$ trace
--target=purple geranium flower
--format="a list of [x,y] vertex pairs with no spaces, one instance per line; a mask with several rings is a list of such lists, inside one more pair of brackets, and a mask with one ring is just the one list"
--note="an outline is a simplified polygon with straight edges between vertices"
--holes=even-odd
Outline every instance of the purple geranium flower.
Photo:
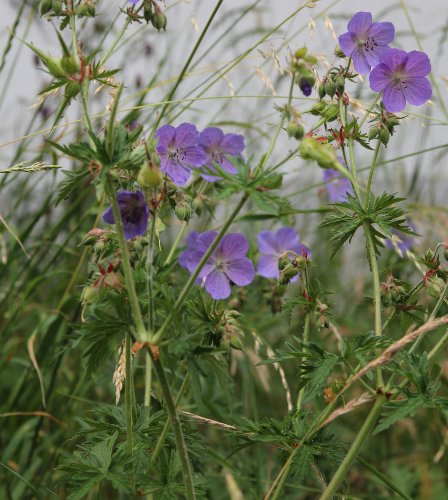
[[[231,290],[229,281],[239,286],[246,286],[253,281],[255,273],[253,264],[246,256],[249,246],[245,237],[241,234],[232,233],[224,236],[199,274],[199,278],[204,281],[206,291],[215,299],[219,300],[229,297]],[[187,248],[179,258],[180,265],[193,273],[205,253],[218,234],[214,231],[208,231],[200,234],[195,232],[191,233],[187,239]]]
[[176,185],[183,185],[189,180],[191,173],[191,168],[198,167],[204,164],[206,156],[199,146],[199,133],[193,124],[183,123],[176,128],[169,125],[165,125],[158,129],[155,136],[158,140],[156,150],[160,157],[161,163],[161,171],[166,172]]
[[304,95],[305,96],[310,96],[312,91],[312,86],[309,81],[308,78],[304,77],[302,77],[299,81],[299,87]]
[[[119,207],[125,238],[129,240],[137,236],[145,234],[148,224],[149,212],[149,208],[145,200],[144,194],[140,191],[133,192],[127,191],[122,191],[117,193],[116,197]],[[109,207],[103,214],[103,220],[109,224],[115,224],[115,219],[112,207]]]
[[431,66],[429,58],[424,52],[416,51],[412,51],[408,53],[399,49],[390,49],[380,57],[379,63],[372,71],[369,78],[372,90],[379,92],[383,92],[383,101],[385,109],[390,112],[394,113],[402,111],[406,105],[406,101],[414,105],[423,105],[432,95],[431,85],[426,77],[431,71]]
[[326,183],[325,187],[328,193],[330,202],[332,203],[346,201],[347,199],[347,192],[353,195],[353,190],[350,182],[347,178],[342,176],[337,170],[331,169],[324,169],[323,174],[323,178]]
[[[300,243],[299,236],[293,228],[289,227],[284,227],[275,232],[265,230],[259,233],[257,237],[261,255],[258,266],[258,273],[262,276],[268,278],[279,278],[279,268],[278,266],[279,258],[287,254],[292,261],[294,254],[310,256],[311,252],[306,246]],[[290,281],[294,281],[299,278],[297,276]]]
[[349,31],[339,36],[339,43],[345,55],[352,57],[354,66],[357,72],[363,74],[368,73],[372,68],[378,64],[379,58],[385,51],[389,49],[388,45],[394,38],[395,29],[392,23],[388,22],[372,22],[372,15],[368,12],[357,12],[349,22],[347,27]]
[[199,143],[206,156],[206,160],[203,164],[208,168],[203,170],[202,177],[207,180],[213,182],[220,179],[220,177],[210,174],[209,170],[216,172],[213,163],[217,163],[224,171],[230,174],[236,174],[237,170],[231,162],[227,159],[226,155],[233,156],[239,156],[245,148],[244,136],[236,134],[224,134],[221,129],[214,127],[208,127],[200,135],[200,139]]

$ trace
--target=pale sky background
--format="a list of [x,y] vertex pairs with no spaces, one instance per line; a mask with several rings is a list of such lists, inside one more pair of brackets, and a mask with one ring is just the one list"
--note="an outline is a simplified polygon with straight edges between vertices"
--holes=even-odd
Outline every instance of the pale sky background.
[[[169,62],[162,70],[163,79],[169,79],[177,74],[198,37],[197,25],[201,30],[216,2],[209,0],[194,0],[187,2],[167,1],[168,32],[159,34],[149,26],[132,24],[124,39],[131,37],[117,52],[109,62],[108,68],[118,67],[126,62],[123,74],[126,85],[125,97],[138,90],[134,83],[137,75],[146,83],[157,69],[158,54],[169,53]],[[342,0],[337,1],[319,0],[315,8],[302,11],[267,43],[260,47],[266,54],[273,48],[278,50],[280,65],[286,67],[288,51],[285,47],[285,39],[297,33],[288,43],[292,51],[306,44],[310,52],[327,56],[333,64],[336,60],[331,56],[335,45],[329,26],[329,21],[338,35],[346,31],[347,20],[358,10],[371,11],[375,21],[392,21],[396,27],[396,39],[393,45],[409,51],[419,50],[399,0],[354,1]],[[4,144],[23,135],[32,115],[30,107],[36,100],[36,95],[48,77],[34,65],[31,51],[15,39],[0,78],[0,161],[7,162],[17,147]],[[209,69],[229,60],[242,52],[296,9],[302,3],[289,0],[263,0],[258,2],[257,9],[232,31],[232,37],[245,34],[239,38],[227,38],[227,42],[217,44],[197,67],[203,72],[185,81],[179,90],[177,97],[184,96],[207,76]],[[424,49],[430,56],[434,75],[444,98],[448,103],[447,81],[448,73],[448,59],[446,55],[446,39],[448,31],[448,0],[406,0],[407,7],[421,39]],[[263,66],[264,59],[259,51],[255,51],[244,63],[228,75],[228,80],[218,84],[205,95],[229,95],[231,87],[237,88],[248,76],[253,78],[238,94],[270,94],[263,82],[263,75],[274,82],[278,95],[284,95],[289,84],[286,80],[277,82],[279,75],[272,64]],[[386,153],[386,159],[448,142],[446,125],[436,123],[428,131],[424,120],[413,118],[398,130]],[[36,16],[32,17],[27,6],[17,29],[18,36],[57,56],[59,50],[55,34],[50,24]],[[427,180],[426,190],[438,198],[439,203],[444,202],[445,190],[439,188],[447,183],[447,161],[436,152],[421,157]],[[284,99],[274,98],[262,102],[239,99],[219,118],[229,120],[258,119],[273,112],[273,104],[284,105]],[[253,4],[236,0],[225,0],[199,54],[209,47],[224,29],[231,25],[236,16],[233,10]],[[4,49],[8,34],[22,1],[2,0],[0,8],[0,51]],[[220,101],[205,101],[180,119],[194,119],[199,128],[206,126],[220,108]],[[124,2],[102,0],[97,3],[98,21],[112,19]],[[446,121],[438,106],[427,105],[419,108],[407,108],[412,112],[431,115]],[[403,181],[415,165],[415,160],[400,164],[400,175]],[[150,93],[147,101],[157,102],[166,92],[169,87],[165,86]],[[112,34],[103,45],[106,50],[125,19],[123,13]],[[272,119],[266,118],[264,123],[268,134],[279,118],[273,115]],[[363,87],[363,96],[371,103],[372,97],[367,82]],[[105,102],[100,99],[91,104],[99,110],[104,109]],[[81,38],[87,46],[90,36],[81,28]],[[395,190],[400,191],[400,177],[394,173]],[[388,169],[381,179],[389,186]],[[149,44],[154,55],[146,56],[145,51]],[[69,43],[71,33],[66,29],[64,35]],[[37,135],[36,148],[41,144],[41,135]],[[79,112],[80,104],[75,102],[75,114]],[[37,124],[30,128],[33,132],[41,128]],[[261,67],[261,76],[254,74]],[[306,101],[299,105],[305,110]],[[310,32],[310,22],[314,27]]]

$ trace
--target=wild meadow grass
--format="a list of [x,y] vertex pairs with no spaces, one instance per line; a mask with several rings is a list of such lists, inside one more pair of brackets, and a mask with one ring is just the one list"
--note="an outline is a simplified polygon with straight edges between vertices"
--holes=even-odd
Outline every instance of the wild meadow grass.
[[430,51],[416,10],[404,0],[390,2],[384,9],[362,4],[350,11],[342,0],[291,2],[195,2],[140,0],[119,3],[96,0],[25,0],[16,3],[14,21],[0,53],[1,110],[9,109],[13,75],[25,50],[35,78],[22,83],[28,104],[18,134],[7,129],[0,141],[0,330],[1,334],[0,381],[0,499],[240,498],[444,499],[448,496],[447,289],[448,231],[444,168],[448,143],[443,132],[448,123],[446,80],[440,69],[447,29],[434,20],[440,35]]

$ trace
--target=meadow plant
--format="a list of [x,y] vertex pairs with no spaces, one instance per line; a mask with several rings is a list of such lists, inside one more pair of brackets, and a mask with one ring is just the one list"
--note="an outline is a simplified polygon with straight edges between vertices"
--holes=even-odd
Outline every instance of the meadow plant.
[[[275,108],[262,99],[258,105],[272,114],[255,125],[224,106],[214,116],[203,96],[244,60],[291,21],[305,19],[325,2],[307,0],[281,23],[191,91],[185,83],[201,62],[200,53],[220,22],[224,1],[202,3],[209,16],[192,47],[186,49],[163,98],[153,102],[152,91],[162,79],[164,63],[148,65],[149,83],[138,92],[130,109],[127,74],[115,65],[113,55],[135,25],[156,38],[170,36],[170,25],[182,5],[154,0],[131,0],[114,13],[123,25],[108,46],[102,41],[96,50],[84,33],[112,7],[96,0],[40,0],[31,11],[44,19],[45,34],[55,40],[52,54],[23,39],[49,78],[39,105],[58,102],[53,112],[45,114],[47,133],[33,166],[13,163],[26,155],[21,145],[10,168],[2,171],[2,191],[11,189],[10,179],[26,194],[28,179],[62,167],[64,176],[54,174],[53,190],[41,209],[34,207],[20,224],[15,218],[16,206],[1,221],[3,246],[1,313],[3,344],[1,498],[266,498],[446,498],[448,396],[445,364],[439,367],[447,342],[447,243],[432,242],[423,252],[417,232],[424,232],[401,193],[380,189],[377,172],[400,127],[432,97],[430,57],[421,50],[394,49],[396,28],[387,18],[354,11],[345,32],[339,33],[335,55],[314,53],[298,35],[270,57],[279,73],[274,84],[258,70],[268,89],[285,84],[288,95],[271,95]],[[73,109],[80,113],[76,136],[59,132],[73,124],[65,119]],[[92,103],[100,92],[110,93],[106,111],[96,112]],[[304,170],[321,181],[321,203]],[[43,226],[55,204],[61,221]],[[297,197],[287,173],[300,171]],[[241,19],[258,7],[256,2],[236,12]],[[360,241],[362,246],[361,281],[355,263]],[[357,165],[361,155],[370,159],[367,169]],[[97,30],[108,30],[106,21]]]

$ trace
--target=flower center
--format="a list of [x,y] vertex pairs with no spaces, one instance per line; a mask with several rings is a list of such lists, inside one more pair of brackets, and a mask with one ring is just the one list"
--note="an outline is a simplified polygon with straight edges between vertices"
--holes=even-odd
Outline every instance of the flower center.
[[211,149],[208,151],[210,155],[212,160],[217,163],[221,164],[223,160],[223,152],[218,148],[213,148],[215,149]]
[[406,79],[406,75],[403,73],[398,73],[394,75],[394,79],[393,81],[396,88],[396,89],[401,91],[409,87],[408,86]]
[[364,49],[364,51],[368,52],[372,52],[377,46],[378,48],[378,43],[376,42],[374,37],[368,36],[367,38],[363,38],[358,41],[358,45]]
[[227,268],[227,264],[225,260],[223,259],[219,259],[219,258],[215,260],[215,265],[216,269],[222,272],[226,272]]
[[170,160],[179,163],[184,160],[186,156],[186,152],[184,148],[178,148],[174,146],[173,146],[169,148],[168,149],[168,155]]

